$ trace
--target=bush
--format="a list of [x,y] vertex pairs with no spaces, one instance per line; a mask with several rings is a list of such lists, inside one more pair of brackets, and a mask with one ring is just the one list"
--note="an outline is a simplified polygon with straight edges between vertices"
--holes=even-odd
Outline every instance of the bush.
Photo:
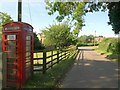
[[120,41],[119,43],[117,38],[105,38],[99,45],[98,49],[96,50],[103,54],[107,54],[107,57],[110,59],[118,59],[118,57],[120,53]]
[[39,40],[35,32],[34,35],[34,50],[37,51],[44,49],[44,47],[40,41]]
[[117,53],[118,50],[117,46],[118,42],[116,38],[107,38],[103,40],[99,45],[99,49],[105,52]]

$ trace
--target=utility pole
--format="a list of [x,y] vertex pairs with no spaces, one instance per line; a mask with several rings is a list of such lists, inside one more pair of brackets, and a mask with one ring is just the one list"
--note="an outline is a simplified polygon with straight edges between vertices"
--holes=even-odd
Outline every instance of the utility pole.
[[95,40],[96,36],[96,32],[95,30],[94,41],[94,47],[95,45]]
[[18,0],[18,21],[21,22],[22,20],[22,0]]

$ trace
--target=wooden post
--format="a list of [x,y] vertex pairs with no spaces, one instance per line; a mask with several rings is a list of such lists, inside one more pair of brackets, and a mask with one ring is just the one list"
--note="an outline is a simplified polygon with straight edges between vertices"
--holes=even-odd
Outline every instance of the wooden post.
[[46,52],[47,51],[43,50],[43,74],[47,73],[46,72]]
[[67,59],[66,53],[67,53],[65,49],[65,59]]
[[70,55],[70,51],[68,51],[68,55],[67,57],[68,59]]
[[59,63],[59,50],[57,50],[57,63]]
[[53,61],[53,49],[51,52],[51,67],[52,69]]

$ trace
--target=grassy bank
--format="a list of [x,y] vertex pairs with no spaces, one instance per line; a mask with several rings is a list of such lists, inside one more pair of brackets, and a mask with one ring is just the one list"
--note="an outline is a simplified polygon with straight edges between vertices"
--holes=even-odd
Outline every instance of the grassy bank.
[[120,53],[119,49],[120,45],[118,42],[118,39],[116,38],[105,38],[99,45],[99,47],[95,50],[98,52],[102,54],[103,54],[107,55],[107,58],[113,61],[120,61],[118,57]]
[[35,73],[31,79],[27,81],[24,87],[27,88],[53,88],[57,87],[58,83],[59,80],[64,77],[65,74],[73,63],[75,58],[72,54],[70,58],[60,62],[59,64],[55,65],[52,69],[48,70],[46,74],[39,73]]

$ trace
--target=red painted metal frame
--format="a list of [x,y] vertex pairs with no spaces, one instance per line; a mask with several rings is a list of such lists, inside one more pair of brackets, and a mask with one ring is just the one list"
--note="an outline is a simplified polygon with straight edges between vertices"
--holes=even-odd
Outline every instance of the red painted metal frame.
[[[20,22],[10,22],[12,23],[8,23],[3,26],[2,41],[2,49],[3,53],[6,52],[6,53],[8,52],[5,48],[5,41],[8,41],[5,39],[5,35],[17,35],[17,41],[16,39],[17,43],[18,56],[17,63],[17,79],[16,81],[12,81],[6,80],[6,84],[7,82],[8,84],[6,85],[10,87],[11,85],[9,83],[12,83],[17,85],[12,87],[18,87],[16,88],[22,87],[25,82],[27,78],[26,77],[27,74],[26,69],[26,36],[29,36],[27,35],[31,36],[31,53],[30,51],[31,55],[31,57],[30,64],[31,62],[30,71],[32,72],[30,72],[32,76],[33,70],[33,54],[34,50],[33,52],[34,48],[33,49],[34,45],[34,38],[33,33],[33,27],[30,25],[26,23]],[[21,27],[17,30],[3,30],[6,28],[13,27],[16,26]],[[32,31],[26,30],[24,30],[24,26],[26,28],[31,28],[32,30]],[[6,63],[7,65],[7,62]]]

